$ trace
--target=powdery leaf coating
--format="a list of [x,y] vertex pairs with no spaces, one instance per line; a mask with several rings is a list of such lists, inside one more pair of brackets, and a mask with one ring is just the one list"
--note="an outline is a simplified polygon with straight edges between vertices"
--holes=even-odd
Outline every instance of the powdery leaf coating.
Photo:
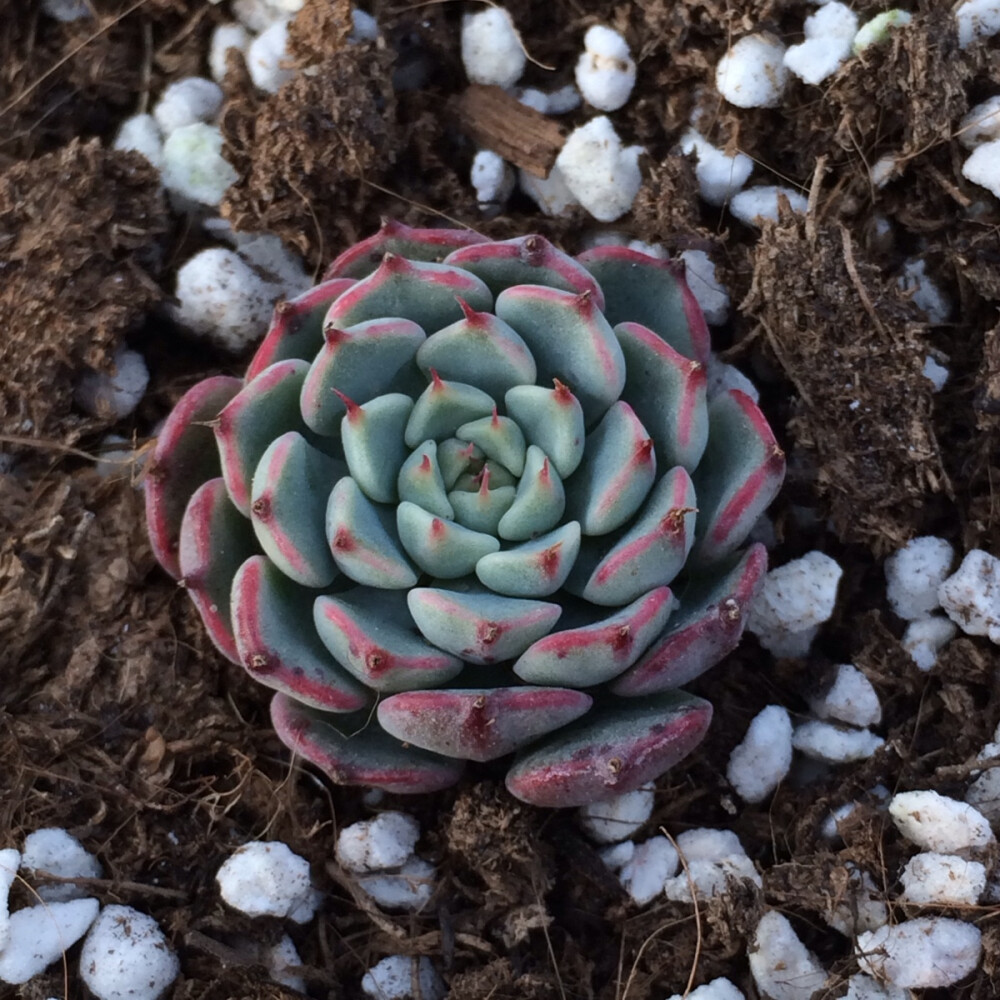
[[312,887],[308,861],[294,854],[283,842],[251,842],[239,848],[220,868],[216,877],[223,900],[238,910],[251,916],[266,916],[287,917],[300,924],[312,919],[316,905],[316,895]]
[[99,1000],[156,1000],[179,974],[180,964],[156,921],[151,917],[128,906],[111,905],[105,907],[87,935],[80,956],[81,978]]
[[508,88],[514,85],[523,73],[526,62],[526,56],[509,13],[503,7],[492,7],[479,13],[466,15],[463,19],[461,35],[461,54],[466,73],[472,83]]
[[[376,1000],[443,1000],[447,992],[444,984],[428,957],[414,957],[397,955],[387,957],[365,973],[361,983],[362,992]],[[414,978],[417,983],[418,993],[413,992]]]
[[754,34],[739,40],[721,59],[716,70],[716,87],[726,100],[738,107],[745,108],[777,106],[789,74],[783,63],[785,47],[776,37],[766,34]]
[[935,852],[926,852],[915,855],[908,861],[900,877],[903,888],[903,899],[918,904],[955,905],[975,905],[986,888],[986,868],[981,862],[967,860],[955,855],[948,855]]
[[970,923],[948,918],[928,917],[908,921],[861,934],[856,942],[856,953],[860,968],[878,979],[902,988],[938,988],[951,985],[972,972],[978,965],[981,953],[981,931]]
[[888,599],[895,613],[905,620],[912,621],[926,618],[940,606],[938,592],[941,585],[948,576],[954,556],[954,549],[946,540],[932,536],[924,536],[912,540],[886,560],[885,567]]
[[15,984],[21,984],[41,973],[54,962],[84,934],[97,916],[100,905],[96,899],[88,898],[62,902],[54,902],[20,909],[11,915],[8,928],[8,940],[0,955],[0,981]]
[[370,820],[352,824],[341,831],[337,839],[336,856],[340,864],[348,870],[357,873],[376,871],[399,867],[411,856],[420,834],[419,824],[414,817],[401,812],[387,811]]
[[744,801],[751,803],[761,802],[774,791],[787,774],[792,762],[792,724],[787,710],[781,706],[771,705],[762,710],[751,722],[743,741],[731,752],[727,772],[727,778]]
[[810,1000],[814,992],[824,986],[828,975],[814,954],[802,943],[788,919],[776,911],[768,911],[760,920],[748,955],[751,972],[759,991],[771,1000]]
[[[28,835],[25,839],[21,860],[21,867],[29,871],[44,872],[64,878],[99,878],[102,873],[101,865],[93,855],[84,848],[82,844],[65,830],[56,828],[42,828]],[[59,885],[41,885],[36,888],[38,894],[44,901],[63,901],[88,895],[83,888],[69,884]]]
[[810,699],[810,706],[813,712],[822,719],[833,719],[860,727],[875,725],[881,721],[881,707],[877,693],[868,678],[856,667],[850,664],[838,665],[834,682],[824,694]]
[[900,832],[905,838],[923,849],[948,854],[972,848],[983,848],[994,842],[995,837],[986,818],[972,806],[929,790],[919,790],[896,794],[889,803],[889,813]]
[[655,787],[651,782],[634,791],[625,793],[603,802],[595,803],[582,807],[579,812],[579,821],[586,834],[597,843],[614,843],[628,839],[649,819],[653,808]]
[[[958,570],[940,585],[938,595],[941,605],[948,615],[967,635],[986,635],[994,642],[1000,643],[1000,560],[983,550],[975,549],[966,554]],[[1000,143],[996,152],[1000,153]]]
[[810,758],[832,764],[849,762],[867,759],[880,747],[884,744],[884,739],[865,729],[860,730],[844,728],[840,726],[817,720],[811,720],[797,727],[793,735],[793,747]]
[[642,906],[661,894],[666,883],[677,870],[679,863],[678,853],[666,837],[656,836],[636,846],[630,858],[621,868],[619,876],[622,885],[636,904]]

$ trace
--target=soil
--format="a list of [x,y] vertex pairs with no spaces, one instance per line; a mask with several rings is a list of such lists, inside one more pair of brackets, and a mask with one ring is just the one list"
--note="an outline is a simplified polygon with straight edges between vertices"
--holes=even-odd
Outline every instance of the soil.
[[[550,88],[569,82],[585,28],[599,22],[622,29],[640,63],[632,100],[611,117],[623,138],[646,146],[645,182],[633,212],[612,227],[671,250],[708,249],[735,305],[715,345],[757,379],[764,408],[789,456],[789,480],[774,508],[776,565],[818,547],[845,568],[836,613],[805,660],[775,661],[751,638],[692,689],[715,702],[716,716],[704,746],[658,782],[655,813],[639,837],[708,825],[734,829],[763,874],[763,891],[746,882],[712,903],[632,905],[569,816],[513,802],[488,770],[449,793],[383,802],[415,813],[424,831],[418,852],[436,864],[441,877],[431,906],[407,917],[375,910],[331,862],[337,830],[370,814],[357,790],[334,787],[290,758],[271,731],[259,687],[214,651],[185,595],[158,569],[147,544],[138,481],[154,427],[188,386],[211,373],[241,374],[247,359],[218,355],[172,326],[163,309],[177,268],[199,239],[190,221],[169,211],[152,170],[140,156],[107,151],[113,131],[173,79],[203,71],[209,33],[228,10],[193,0],[94,0],[95,19],[60,25],[23,0],[0,0],[0,443],[16,470],[0,476],[0,822],[3,847],[44,826],[66,827],[99,855],[106,875],[87,884],[103,903],[128,902],[155,917],[180,955],[183,972],[167,997],[259,1000],[297,995],[267,980],[253,947],[292,933],[313,998],[359,998],[362,972],[389,953],[433,955],[456,1000],[656,1000],[724,974],[755,999],[745,952],[761,909],[779,907],[833,974],[823,996],[840,996],[854,965],[851,944],[822,921],[854,864],[870,872],[897,920],[917,911],[898,903],[898,871],[911,851],[868,790],[926,788],[962,797],[972,760],[1000,722],[1000,651],[984,639],[956,639],[929,673],[920,673],[899,644],[903,626],[886,604],[882,559],[910,537],[930,533],[1000,554],[1000,451],[1000,205],[962,177],[957,122],[1000,84],[1000,48],[989,43],[959,50],[948,3],[916,0],[914,21],[875,53],[851,60],[819,89],[793,81],[780,110],[737,111],[717,96],[712,70],[734,36],[763,27],[794,43],[812,7],[799,0],[508,0],[532,61],[523,83]],[[580,214],[545,219],[523,195],[484,217],[466,180],[475,147],[452,109],[466,88],[457,42],[463,4],[371,4],[385,35],[379,44],[346,45],[344,0],[309,0],[293,35],[301,62],[319,66],[272,97],[255,91],[238,59],[230,67],[222,129],[239,175],[223,210],[240,229],[271,229],[302,252],[316,272],[386,215],[422,225],[452,219],[498,237],[536,230],[573,252],[594,224]],[[742,805],[725,779],[727,757],[756,711],[776,703],[799,715],[830,665],[847,661],[865,671],[883,700],[885,747],[862,764],[797,770],[762,806]],[[213,876],[231,850],[250,839],[280,839],[308,860],[327,901],[304,928],[240,917],[222,905]],[[696,105],[711,139],[752,155],[758,175],[798,188],[811,199],[805,219],[786,213],[756,233],[697,200],[692,164],[672,151]],[[120,343],[142,350],[153,381],[136,414],[118,423],[78,411],[72,389],[81,364],[107,370]],[[983,930],[983,964],[961,985],[926,997],[984,998],[1000,995],[1000,911],[986,906],[958,914]],[[955,304],[949,320],[932,326],[895,280],[913,254]],[[66,984],[59,966],[6,995],[84,997],[73,950]],[[138,459],[103,479],[94,469],[105,433],[130,439]],[[832,806],[861,801],[836,843],[817,833]],[[928,353],[952,372],[939,394],[921,374]],[[886,154],[897,158],[891,182],[875,190],[868,168]],[[884,8],[880,0],[856,0],[862,20]],[[31,886],[17,884],[13,905],[29,901]],[[559,121],[569,128],[588,117],[583,109]]]

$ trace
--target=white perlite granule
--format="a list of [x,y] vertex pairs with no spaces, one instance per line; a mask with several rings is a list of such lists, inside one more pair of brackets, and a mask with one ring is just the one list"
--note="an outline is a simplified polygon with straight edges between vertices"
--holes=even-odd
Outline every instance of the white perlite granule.
[[811,710],[821,719],[833,719],[860,727],[876,725],[881,721],[881,706],[876,691],[866,676],[852,664],[842,664],[837,667],[834,683],[824,693],[809,699]]
[[982,848],[994,843],[995,837],[986,818],[972,806],[930,790],[918,790],[895,794],[889,805],[889,813],[900,832],[907,840],[926,850],[949,854],[972,848]]
[[251,842],[237,849],[221,866],[216,877],[223,900],[235,909],[250,916],[286,917],[298,923],[305,923],[313,918],[318,899],[311,882],[308,861],[294,853],[283,842]]
[[955,855],[949,855],[936,852],[926,852],[915,855],[908,861],[900,877],[903,888],[902,899],[917,904],[957,905],[975,905],[986,888],[987,875],[985,866],[981,862],[967,860]]
[[627,102],[636,81],[636,66],[631,56],[627,42],[619,33],[604,25],[595,25],[588,30],[584,38],[584,50],[577,63],[575,73],[577,86],[584,99],[592,106],[602,111],[616,111]]
[[888,600],[894,612],[903,619],[910,621],[926,618],[940,606],[938,592],[941,585],[948,576],[954,557],[954,549],[945,539],[933,536],[924,536],[913,539],[886,560],[885,567]]
[[461,33],[461,57],[469,80],[474,83],[508,88],[514,85],[523,73],[526,62],[526,56],[510,15],[503,7],[491,7],[474,14],[466,14],[463,19]]
[[788,919],[777,911],[768,911],[760,920],[748,954],[751,973],[760,992],[771,1000],[810,1000],[814,992],[822,988],[826,982],[827,974],[814,954],[802,943]]
[[951,985],[972,972],[978,965],[981,953],[981,933],[973,924],[958,920],[928,916],[860,934],[856,943],[856,953],[861,969],[879,980],[903,988],[938,988]]
[[792,727],[788,711],[781,706],[773,705],[765,708],[753,719],[743,740],[731,753],[727,770],[727,778],[744,801],[751,803],[761,802],[771,794],[787,774],[792,762]]
[[726,100],[738,107],[745,108],[777,106],[788,77],[788,71],[784,65],[785,46],[774,36],[766,34],[754,34],[739,40],[722,58],[717,66],[715,79],[718,91]]
[[982,550],[974,549],[966,555],[957,571],[940,585],[938,592],[940,604],[948,615],[967,635],[987,635],[991,641],[1000,643],[1000,560]]

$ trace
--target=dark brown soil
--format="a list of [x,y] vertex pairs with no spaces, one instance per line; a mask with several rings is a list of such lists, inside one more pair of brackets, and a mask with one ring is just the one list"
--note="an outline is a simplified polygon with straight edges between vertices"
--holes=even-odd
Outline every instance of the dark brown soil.
[[[359,998],[361,974],[385,954],[433,955],[456,1000],[655,1000],[724,974],[754,999],[746,943],[763,906],[779,907],[836,976],[825,996],[838,996],[854,967],[850,942],[825,927],[820,915],[845,884],[848,861],[867,869],[891,900],[908,848],[867,793],[876,784],[962,795],[971,759],[1000,722],[1000,652],[984,639],[956,639],[929,674],[920,674],[899,645],[902,626],[885,605],[882,558],[906,539],[929,532],[1000,554],[1000,324],[1000,205],[960,176],[964,152],[953,135],[963,113],[1000,83],[1000,48],[958,49],[946,3],[916,0],[914,22],[875,55],[850,62],[820,89],[794,83],[781,110],[736,111],[714,92],[711,71],[732,38],[761,25],[794,42],[811,7],[799,0],[512,0],[507,4],[534,59],[524,82],[549,88],[568,82],[585,27],[602,21],[623,29],[640,61],[638,89],[613,119],[623,138],[647,146],[646,181],[632,214],[613,227],[678,250],[694,246],[711,252],[734,299],[733,318],[716,343],[759,381],[763,405],[789,454],[789,481],[774,509],[778,563],[821,547],[845,567],[837,611],[806,661],[775,662],[751,640],[693,688],[717,705],[705,746],[659,782],[656,813],[640,836],[706,825],[735,829],[765,878],[763,892],[747,883],[700,909],[660,902],[638,911],[567,816],[521,806],[489,781],[398,805],[417,814],[424,832],[419,851],[440,868],[435,901],[419,916],[384,914],[365,904],[330,861],[337,829],[369,814],[356,790],[337,788],[296,766],[270,730],[261,690],[213,651],[187,599],[156,566],[146,541],[135,466],[102,480],[93,469],[102,437],[111,429],[147,449],[153,428],[188,385],[212,372],[239,372],[246,360],[217,357],[170,326],[158,310],[192,239],[188,224],[168,212],[152,171],[140,157],[106,152],[108,137],[171,79],[203,71],[208,35],[227,7],[181,0],[94,0],[99,20],[61,26],[19,0],[0,0],[0,447],[16,457],[16,471],[0,478],[0,846],[14,846],[40,826],[65,826],[99,855],[107,876],[92,888],[103,903],[128,902],[156,917],[180,955],[183,973],[168,997],[256,1000],[294,995],[269,981],[243,942],[277,939],[281,925],[238,917],[221,904],[213,878],[223,858],[250,838],[280,839],[309,860],[326,901],[315,922],[291,929],[314,998]],[[295,32],[298,56],[320,67],[271,98],[255,92],[238,62],[231,67],[223,126],[239,176],[224,209],[239,228],[275,230],[318,270],[387,215],[412,223],[452,218],[499,237],[536,229],[575,252],[587,219],[544,219],[520,196],[497,218],[481,218],[466,178],[474,147],[449,109],[466,86],[457,49],[462,4],[371,4],[385,35],[380,45],[346,46],[343,0],[310,0]],[[776,702],[797,713],[830,664],[853,661],[872,679],[883,702],[885,747],[867,762],[788,781],[763,806],[743,807],[725,781],[726,759],[756,711]],[[697,102],[714,139],[750,153],[760,176],[796,187],[812,199],[806,220],[787,215],[758,234],[698,202],[691,164],[671,152]],[[142,349],[153,379],[137,414],[115,425],[74,409],[71,385],[81,364],[105,369],[120,342]],[[931,327],[895,283],[904,259],[917,253],[956,306],[948,323]],[[1000,917],[993,907],[962,913],[984,930],[984,966],[948,997],[1000,996]],[[833,805],[861,800],[840,845],[823,841],[816,830]],[[34,998],[64,995],[57,967],[8,995]],[[929,350],[947,358],[950,382],[936,395],[920,371]],[[867,169],[887,153],[898,158],[892,182],[874,191]],[[71,953],[69,997],[85,996]],[[877,237],[873,216],[892,222],[893,238]],[[863,17],[884,9],[880,0],[857,0]]]

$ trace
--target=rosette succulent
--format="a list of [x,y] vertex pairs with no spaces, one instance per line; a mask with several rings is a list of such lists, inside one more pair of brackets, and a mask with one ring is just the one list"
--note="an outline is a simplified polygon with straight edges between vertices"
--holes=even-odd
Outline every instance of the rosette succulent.
[[218,375],[198,383],[180,399],[159,436],[145,492],[152,549],[164,568],[186,586],[217,649],[274,691],[270,714],[286,744],[339,781],[410,793],[442,789],[458,780],[467,762],[512,757],[505,780],[515,797],[546,806],[580,805],[631,790],[662,773],[696,746],[710,722],[711,704],[677,690],[734,648],[767,560],[761,545],[745,545],[750,528],[781,486],[785,459],[757,405],[739,390],[707,393],[708,332],[679,267],[621,247],[600,247],[571,258],[538,235],[497,242],[467,230],[424,230],[390,223],[337,258],[320,285],[281,305],[243,380]]

